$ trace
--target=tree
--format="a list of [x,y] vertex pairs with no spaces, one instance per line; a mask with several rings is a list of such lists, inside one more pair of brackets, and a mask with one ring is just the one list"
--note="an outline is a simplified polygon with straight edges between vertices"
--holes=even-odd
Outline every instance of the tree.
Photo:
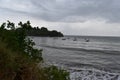
[[48,31],[48,29],[44,27],[41,27],[41,31],[46,32]]
[[[20,22],[19,24],[18,24],[20,28],[19,29],[15,29],[15,24],[9,21],[7,23],[3,23],[0,27],[0,31],[2,34],[1,33],[2,36],[1,37],[3,41],[7,43],[7,46],[11,48],[13,50],[21,51],[22,52],[28,56],[31,56],[29,57],[37,61],[41,61],[42,59],[42,55],[41,50],[35,49],[33,47],[35,44],[33,41],[28,38],[27,39],[26,32],[27,31],[31,29],[31,26],[29,21],[28,21],[25,23]],[[4,29],[6,24],[7,28],[9,28],[9,30],[5,29]]]

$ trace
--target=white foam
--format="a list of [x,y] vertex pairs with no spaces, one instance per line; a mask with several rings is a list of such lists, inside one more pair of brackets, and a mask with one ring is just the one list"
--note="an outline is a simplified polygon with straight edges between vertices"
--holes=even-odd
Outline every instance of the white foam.
[[84,69],[83,70],[72,72],[70,75],[70,79],[73,80],[120,80],[120,74],[116,73],[112,73],[98,70],[89,70],[85,69],[87,70]]

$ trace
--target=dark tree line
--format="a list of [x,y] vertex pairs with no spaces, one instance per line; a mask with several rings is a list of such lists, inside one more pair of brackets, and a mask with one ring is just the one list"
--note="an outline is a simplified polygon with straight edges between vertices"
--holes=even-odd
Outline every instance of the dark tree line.
[[[53,30],[51,31],[44,27],[38,28],[40,27],[35,27],[29,26],[30,22],[28,22],[28,24],[29,28],[28,26],[29,30],[26,31],[27,36],[34,36],[47,37],[63,37],[64,35],[62,33],[55,30]],[[20,25],[23,25],[21,22]],[[19,31],[21,28],[18,28]],[[26,26],[25,24],[24,26]]]

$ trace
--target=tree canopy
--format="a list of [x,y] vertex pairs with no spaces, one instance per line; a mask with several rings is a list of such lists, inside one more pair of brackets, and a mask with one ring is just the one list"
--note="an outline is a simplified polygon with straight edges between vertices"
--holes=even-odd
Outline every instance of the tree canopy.
[[39,27],[36,28],[35,26],[34,28],[30,28],[30,29],[31,30],[27,31],[27,35],[30,36],[34,36],[47,37],[63,37],[63,34],[62,33],[55,30],[53,30],[51,31],[44,27],[38,28]]

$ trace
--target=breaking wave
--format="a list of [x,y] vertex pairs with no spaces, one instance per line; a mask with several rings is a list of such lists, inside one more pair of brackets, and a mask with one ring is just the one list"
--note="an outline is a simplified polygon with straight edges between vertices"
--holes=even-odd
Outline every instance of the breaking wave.
[[73,80],[120,80],[120,75],[116,73],[112,73],[103,71],[95,70],[78,70],[80,71],[72,72],[70,75],[70,79]]

